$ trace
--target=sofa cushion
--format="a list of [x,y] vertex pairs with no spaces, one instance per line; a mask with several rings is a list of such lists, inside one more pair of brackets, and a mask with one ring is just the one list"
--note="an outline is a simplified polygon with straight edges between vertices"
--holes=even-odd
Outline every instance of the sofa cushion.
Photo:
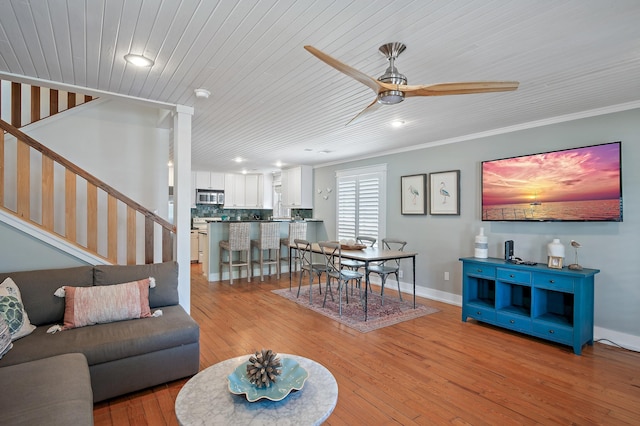
[[11,335],[11,339],[16,340],[29,334],[36,328],[30,322],[28,315],[24,308],[20,291],[14,281],[9,277],[4,280],[0,285],[0,314],[6,321]]
[[143,279],[149,277],[154,277],[156,284],[155,288],[149,290],[149,304],[151,309],[164,306],[176,305],[179,303],[178,294],[178,264],[174,261],[161,263],[142,265],[96,265],[94,271],[95,285],[109,285]]
[[4,385],[0,397],[0,425],[33,425],[66,426],[71,425],[86,426],[93,425],[93,397],[89,369],[85,358],[82,354],[72,353],[4,368],[0,368],[0,382]]
[[4,317],[0,316],[0,359],[13,347],[12,343],[11,334],[7,323]]
[[20,290],[25,310],[28,314],[32,324],[38,326],[62,321],[65,307],[64,300],[54,296],[54,291],[62,285],[79,286],[93,286],[93,267],[88,266],[81,267],[26,271],[7,273],[0,273],[0,282],[10,276]]
[[198,342],[199,338],[199,326],[184,310],[180,305],[162,307],[163,316],[132,320],[122,321],[73,329],[53,334],[47,334],[47,326],[38,327],[31,335],[13,342],[15,346],[0,361],[0,367],[29,361],[66,353],[77,352],[85,354],[90,365],[103,363]]
[[[91,325],[131,319],[145,318],[151,316],[149,305],[149,295],[150,277],[146,279],[113,285],[103,286],[82,287],[64,286],[55,293],[61,297],[65,298],[64,330]],[[63,290],[64,294],[60,294],[59,290]]]

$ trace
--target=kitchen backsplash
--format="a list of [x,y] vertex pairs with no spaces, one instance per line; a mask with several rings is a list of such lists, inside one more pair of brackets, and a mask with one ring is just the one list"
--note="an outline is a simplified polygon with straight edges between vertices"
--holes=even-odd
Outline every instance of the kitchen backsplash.
[[[273,214],[273,210],[269,209],[225,209],[219,206],[213,205],[197,205],[197,207],[191,209],[191,217],[219,217],[226,216],[233,218],[239,216],[243,219],[251,219],[257,216],[259,219],[269,219]],[[309,218],[313,217],[313,209],[291,209],[291,217]]]

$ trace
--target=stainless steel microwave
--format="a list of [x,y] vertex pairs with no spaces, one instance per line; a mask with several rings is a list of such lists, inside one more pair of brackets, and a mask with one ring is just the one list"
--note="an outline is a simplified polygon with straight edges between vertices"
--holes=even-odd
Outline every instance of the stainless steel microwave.
[[196,204],[224,204],[224,192],[220,191],[207,190],[197,189],[196,192]]

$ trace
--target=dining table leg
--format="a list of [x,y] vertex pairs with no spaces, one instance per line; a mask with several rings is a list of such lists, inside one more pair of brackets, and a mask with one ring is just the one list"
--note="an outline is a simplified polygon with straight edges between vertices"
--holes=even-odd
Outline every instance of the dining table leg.
[[292,252],[293,248],[290,244],[288,248],[289,264],[289,276],[290,290],[291,292],[292,286],[292,268],[291,264],[292,258]]
[[369,279],[369,275],[368,270],[369,262],[365,260],[365,295],[364,302],[365,318],[365,322],[367,321],[368,313],[368,289],[370,284]]
[[416,280],[415,276],[416,270],[415,263],[416,259],[415,256],[412,256],[413,264],[413,289],[413,309],[416,309]]

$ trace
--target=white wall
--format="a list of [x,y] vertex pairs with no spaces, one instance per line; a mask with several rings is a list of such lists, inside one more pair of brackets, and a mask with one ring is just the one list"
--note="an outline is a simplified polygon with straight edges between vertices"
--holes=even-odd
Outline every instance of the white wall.
[[[595,327],[632,336],[640,336],[639,282],[640,270],[640,166],[640,109],[583,119],[452,144],[314,169],[314,187],[335,187],[335,171],[373,164],[386,163],[388,168],[387,195],[387,236],[405,239],[409,242],[407,249],[418,252],[416,280],[422,294],[437,295],[454,302],[461,300],[461,257],[473,256],[474,237],[483,225],[489,238],[489,256],[503,258],[504,240],[512,239],[515,243],[515,254],[524,259],[546,263],[546,244],[557,237],[567,246],[572,238],[582,243],[579,262],[585,267],[602,270],[596,277],[595,296]],[[623,223],[533,223],[481,222],[480,161],[622,140],[624,219]],[[438,171],[461,170],[461,216],[404,216],[400,214],[400,176]],[[315,194],[314,215],[325,220],[328,237],[335,238],[335,196],[325,200]],[[404,282],[411,279],[410,264],[404,266]],[[444,280],[444,272],[450,272],[450,280]]]

